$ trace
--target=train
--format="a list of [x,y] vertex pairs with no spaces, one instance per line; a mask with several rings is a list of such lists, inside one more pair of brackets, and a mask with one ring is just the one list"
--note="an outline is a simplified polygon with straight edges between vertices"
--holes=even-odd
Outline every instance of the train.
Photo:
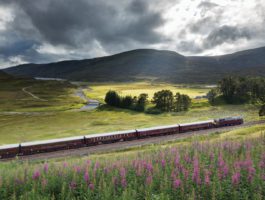
[[46,140],[42,141],[26,142],[18,144],[12,144],[8,145],[0,146],[0,159],[4,159],[35,154],[78,148],[93,146],[102,144],[118,142],[122,141],[135,140],[150,137],[182,133],[207,129],[218,128],[228,126],[232,126],[239,125],[244,123],[243,117],[228,117],[226,118],[214,119],[210,120],[191,123],[168,125],[170,126],[162,126],[122,131],[111,132],[109,133],[95,134],[57,139]]

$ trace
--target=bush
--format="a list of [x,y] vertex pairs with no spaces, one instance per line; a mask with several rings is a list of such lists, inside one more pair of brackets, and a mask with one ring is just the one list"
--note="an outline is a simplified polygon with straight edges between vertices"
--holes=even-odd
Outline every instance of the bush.
[[261,106],[261,107],[259,111],[259,116],[265,116],[265,105]]
[[164,112],[159,109],[154,107],[151,107],[149,108],[144,112],[147,114],[154,114],[155,115],[163,113]]

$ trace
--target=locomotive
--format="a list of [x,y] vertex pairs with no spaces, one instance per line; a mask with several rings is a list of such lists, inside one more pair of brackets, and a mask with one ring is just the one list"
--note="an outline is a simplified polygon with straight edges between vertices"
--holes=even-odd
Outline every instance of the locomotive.
[[40,141],[28,142],[23,143],[0,146],[0,159],[9,158],[20,156],[36,154],[40,153],[79,148],[93,146],[106,143],[110,143],[122,141],[133,140],[150,137],[173,134],[183,133],[193,131],[208,129],[217,128],[227,126],[233,126],[243,124],[243,117],[229,117],[227,118],[215,119],[206,121],[194,122],[195,123],[176,124],[167,126],[163,126],[131,130],[111,132],[110,133],[96,134],[81,136],[56,139]]

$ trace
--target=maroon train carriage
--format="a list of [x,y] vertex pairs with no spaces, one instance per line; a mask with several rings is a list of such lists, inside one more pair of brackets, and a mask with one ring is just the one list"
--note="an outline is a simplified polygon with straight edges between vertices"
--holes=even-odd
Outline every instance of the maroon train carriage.
[[215,119],[214,121],[217,127],[230,126],[243,124],[244,122],[242,117],[229,117],[225,118]]
[[5,158],[9,158],[14,157],[18,155],[28,155],[36,153],[47,152],[84,147],[85,146],[95,145],[104,143],[108,143],[127,140],[131,140],[141,138],[163,135],[179,133],[198,130],[214,128],[220,127],[227,126],[239,125],[243,123],[243,117],[229,117],[225,118],[192,123],[169,125],[171,126],[162,126],[142,129],[121,131],[99,134],[88,135],[86,136],[71,137],[59,139],[55,139],[42,141],[28,142],[20,144],[16,144],[0,146],[0,159]]
[[23,143],[21,145],[21,150],[20,154],[23,155],[28,155],[36,153],[47,152],[70,149],[84,147],[85,145],[85,137],[83,136],[79,136],[77,137],[72,137],[57,139],[48,140],[40,141],[29,142]]
[[138,134],[138,137],[142,138],[152,136],[156,136],[172,134],[179,133],[179,124],[175,124],[175,125],[166,126],[162,126],[149,128],[138,129],[136,130]]
[[180,130],[181,134],[183,132],[194,131],[198,130],[209,129],[214,127],[214,120],[206,120],[208,121],[203,121],[191,123],[180,124],[179,127],[180,125]]
[[0,159],[9,158],[17,156],[19,153],[19,144],[12,144],[8,145],[0,146]]
[[124,131],[119,131],[107,133],[100,134],[86,135],[85,138],[86,142],[84,143],[88,146],[91,145],[95,145],[105,143],[110,143],[119,141],[128,140],[137,139],[137,134],[136,130],[128,130]]

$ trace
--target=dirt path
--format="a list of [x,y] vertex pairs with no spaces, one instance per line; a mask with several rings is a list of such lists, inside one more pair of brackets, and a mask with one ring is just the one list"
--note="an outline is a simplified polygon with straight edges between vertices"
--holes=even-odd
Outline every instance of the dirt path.
[[32,93],[26,90],[29,88],[32,88],[32,86],[29,86],[27,87],[22,88],[22,91],[27,94],[34,98],[34,99],[42,101],[47,101],[47,100],[40,98]]
[[190,132],[171,135],[161,136],[135,140],[129,141],[119,142],[115,143],[105,144],[94,146],[68,150],[52,152],[48,153],[37,154],[28,156],[19,157],[18,159],[21,160],[41,160],[45,159],[58,158],[74,156],[86,156],[90,154],[101,153],[106,153],[114,151],[121,150],[133,147],[138,147],[151,144],[159,144],[189,137],[196,135],[205,135],[216,132],[225,132],[244,127],[247,127],[259,124],[264,124],[265,120],[263,120],[259,121],[249,122],[239,126],[234,126],[218,128],[206,130],[194,131]]

